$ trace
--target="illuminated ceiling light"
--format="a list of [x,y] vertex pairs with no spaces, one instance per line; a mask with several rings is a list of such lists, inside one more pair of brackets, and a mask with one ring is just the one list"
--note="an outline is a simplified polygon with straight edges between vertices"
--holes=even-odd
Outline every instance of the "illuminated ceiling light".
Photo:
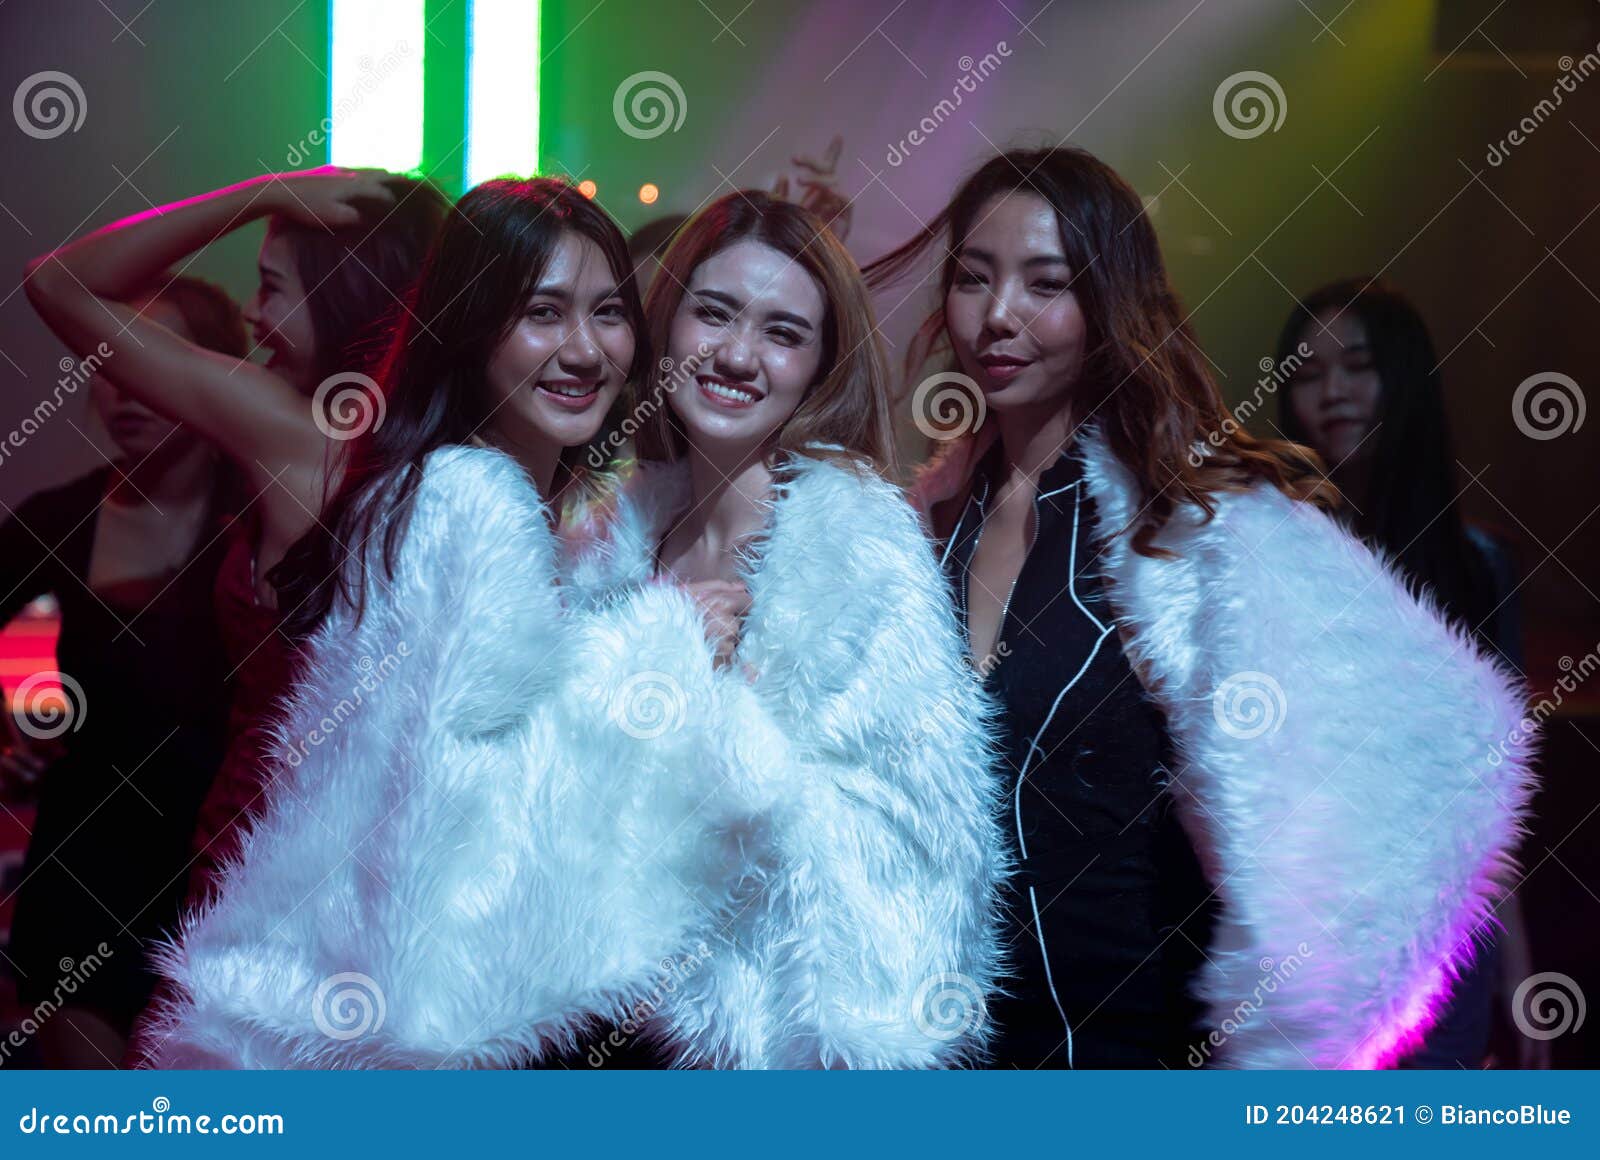
[[472,0],[469,13],[466,172],[469,186],[502,175],[532,176],[539,168],[539,118],[540,4],[534,0]]
[[423,152],[425,0],[333,0],[330,6],[329,157],[331,164],[348,167],[378,167],[401,172],[420,168]]
[[659,189],[654,183],[645,183],[640,187],[638,196],[640,201],[644,204],[649,205],[654,204],[659,198]]

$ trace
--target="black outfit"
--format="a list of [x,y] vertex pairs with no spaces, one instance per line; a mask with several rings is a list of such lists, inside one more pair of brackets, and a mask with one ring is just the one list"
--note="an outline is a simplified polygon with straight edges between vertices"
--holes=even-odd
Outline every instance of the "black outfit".
[[[224,752],[228,675],[210,598],[225,538],[218,534],[227,515],[220,500],[198,534],[194,552],[179,572],[155,582],[143,607],[110,607],[86,585],[95,528],[110,468],[103,468],[26,500],[0,527],[0,625],[8,622],[34,597],[53,592],[61,608],[56,666],[82,689],[81,725],[60,735],[66,753],[45,772],[7,952],[22,1001],[30,1006],[46,999],[94,1008],[126,1033],[156,981],[146,961],[146,945],[172,928],[184,896],[190,839],[196,811]],[[72,975],[84,976],[70,991],[61,983]]]
[[[1129,666],[1097,573],[1097,554],[1090,542],[1096,514],[1071,447],[1041,477],[1035,507],[1036,535],[1005,608],[999,635],[1005,653],[989,666],[985,683],[1002,705],[1006,823],[1019,870],[1007,897],[1007,940],[1012,976],[988,1010],[997,1030],[990,1067],[1182,1067],[1204,1009],[1188,993],[1215,918],[1208,885],[1166,792],[1171,749],[1164,717]],[[998,441],[976,470],[972,488],[944,548],[944,563],[963,623],[967,617],[967,575],[1001,460]]]

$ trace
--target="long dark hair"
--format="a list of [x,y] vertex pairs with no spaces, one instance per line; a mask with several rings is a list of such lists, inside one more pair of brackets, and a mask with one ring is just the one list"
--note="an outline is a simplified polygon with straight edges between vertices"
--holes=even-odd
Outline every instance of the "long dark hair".
[[[1354,278],[1322,286],[1297,305],[1282,328],[1276,351],[1283,366],[1307,330],[1324,313],[1347,311],[1362,322],[1380,389],[1369,485],[1359,509],[1346,512],[1356,533],[1397,562],[1410,579],[1429,586],[1448,612],[1473,629],[1489,614],[1493,580],[1482,558],[1469,541],[1456,501],[1455,464],[1435,346],[1422,315],[1400,291],[1373,278]],[[1308,437],[1289,399],[1293,386],[1279,393],[1279,427],[1290,438],[1303,441]]]
[[450,208],[448,198],[433,184],[403,175],[392,175],[382,180],[395,200],[359,224],[333,230],[302,224],[287,218],[274,219],[274,227],[287,241],[302,285],[306,288],[306,308],[316,344],[314,367],[316,383],[337,372],[368,369],[382,351],[406,290],[411,286]]
[[[347,558],[365,559],[365,543],[381,529],[384,574],[392,574],[427,456],[441,446],[466,443],[488,422],[492,409],[485,386],[487,362],[518,320],[567,230],[598,244],[615,277],[636,342],[629,380],[640,378],[651,361],[642,308],[622,235],[607,213],[563,179],[488,180],[462,195],[427,258],[377,376],[384,395],[384,417],[349,444],[342,480],[318,527],[297,543],[286,558],[280,593],[299,600],[285,620],[285,631],[296,640],[312,632],[342,596],[362,616],[367,580],[363,568],[345,568]],[[581,474],[585,447],[563,451],[561,484]],[[593,447],[612,447],[620,400]]]
[[[1258,439],[1239,429],[1226,408],[1168,277],[1157,238],[1139,196],[1112,168],[1081,148],[1011,149],[989,160],[961,185],[948,205],[908,242],[866,267],[866,277],[875,289],[911,273],[931,252],[942,256],[939,306],[922,324],[907,356],[908,378],[931,357],[947,332],[943,304],[959,271],[957,256],[987,201],[1018,190],[1038,195],[1052,208],[1087,330],[1082,372],[1073,397],[1075,423],[1096,422],[1113,453],[1139,484],[1141,511],[1131,546],[1145,556],[1171,556],[1151,543],[1182,500],[1196,502],[1210,517],[1214,492],[1242,490],[1263,479],[1295,498],[1327,502],[1333,491],[1315,472],[1315,461],[1306,450],[1285,442]],[[1192,453],[1202,439],[1212,446],[1203,458]]]
[[[863,276],[848,252],[819,218],[797,205],[754,189],[726,194],[677,228],[645,301],[653,343],[665,355],[672,322],[695,270],[708,259],[740,242],[753,239],[789,257],[816,281],[825,303],[822,350],[817,378],[778,436],[779,451],[838,460],[892,475],[895,463],[888,373],[877,339],[874,316]],[[640,459],[672,460],[683,456],[687,441],[666,401],[661,383],[641,384],[651,395],[637,404],[636,412],[647,417],[639,425],[637,447]]]

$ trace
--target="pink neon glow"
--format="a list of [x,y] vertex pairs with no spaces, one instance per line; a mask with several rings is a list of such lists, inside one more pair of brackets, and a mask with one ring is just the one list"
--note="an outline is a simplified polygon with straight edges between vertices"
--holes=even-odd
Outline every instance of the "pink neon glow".
[[1437,1022],[1451,996],[1452,989],[1445,968],[1436,966],[1425,977],[1391,1022],[1374,1031],[1351,1058],[1345,1067],[1358,1070],[1391,1068],[1404,1056],[1421,1045],[1425,1035]]

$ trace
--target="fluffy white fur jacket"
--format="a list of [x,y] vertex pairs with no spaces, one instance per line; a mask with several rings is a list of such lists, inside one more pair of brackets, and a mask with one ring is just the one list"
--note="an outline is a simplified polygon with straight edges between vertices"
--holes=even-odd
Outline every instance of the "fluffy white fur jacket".
[[268,1067],[499,1066],[577,1045],[591,1015],[644,1024],[688,1066],[934,1066],[982,1050],[981,1003],[998,970],[992,893],[1003,870],[984,699],[966,667],[939,576],[910,506],[887,486],[820,464],[802,471],[780,497],[737,668],[715,668],[698,611],[681,589],[644,582],[662,507],[622,503],[614,540],[574,555],[562,602],[557,548],[532,485],[509,458],[488,449],[449,448],[429,458],[392,584],[374,583],[359,626],[342,607],[314,635],[278,729],[278,766],[268,804],[207,910],[191,915],[160,959],[173,991],[140,1031],[154,1065]]
[[383,582],[371,542],[367,609],[358,627],[342,604],[307,644],[298,680],[277,723],[276,770],[266,806],[207,909],[190,915],[159,961],[172,990],[140,1029],[147,1060],[166,1067],[508,1066],[551,1048],[572,1047],[588,1014],[622,1016],[728,895],[720,844],[748,813],[729,788],[735,742],[692,713],[659,737],[625,717],[613,693],[644,665],[695,705],[711,696],[712,665],[694,650],[705,639],[695,608],[669,591],[640,591],[605,623],[565,616],[555,582],[558,553],[535,488],[512,459],[489,449],[456,447],[434,452],[427,462],[392,582]]
[[[1102,573],[1133,664],[1165,713],[1181,759],[1168,788],[1179,804],[1224,909],[1198,985],[1210,1006],[1209,1064],[1253,1068],[1368,1068],[1390,1064],[1432,1026],[1475,948],[1472,936],[1512,877],[1513,856],[1534,784],[1520,685],[1335,519],[1262,483],[1246,493],[1218,495],[1215,519],[1187,505],[1154,541],[1177,558],[1153,559],[1132,551],[1130,522],[1142,508],[1135,481],[1096,433],[1079,435],[1088,488],[1096,504]],[[924,509],[952,495],[981,446],[972,438],[918,482]]]
[[[875,475],[799,456],[776,485],[768,529],[741,570],[751,598],[734,663],[719,673],[724,728],[749,738],[769,829],[758,858],[762,867],[708,938],[712,969],[695,972],[654,1014],[651,1030],[688,1065],[755,1067],[927,1067],[978,1059],[990,1030],[983,1005],[1001,970],[996,893],[1008,863],[999,827],[992,707],[969,664],[945,584],[915,511],[901,491]],[[571,565],[569,587],[603,604],[608,595],[648,590],[659,538],[690,500],[686,465],[649,464],[634,472],[606,534]]]

